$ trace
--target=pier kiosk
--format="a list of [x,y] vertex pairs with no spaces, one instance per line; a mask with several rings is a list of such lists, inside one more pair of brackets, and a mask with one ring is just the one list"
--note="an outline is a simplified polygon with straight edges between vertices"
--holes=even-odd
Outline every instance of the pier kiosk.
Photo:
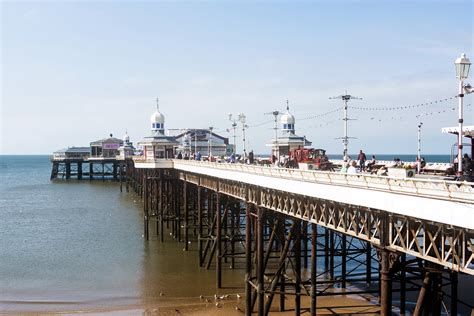
[[150,116],[151,131],[151,135],[146,137],[137,144],[143,148],[143,156],[134,158],[137,168],[149,168],[172,167],[171,159],[174,159],[175,149],[179,144],[175,137],[165,135],[165,131],[164,127],[165,119],[164,115],[159,110],[159,105],[157,99],[157,107],[155,112]]
[[[179,210],[180,206],[176,204],[176,197],[179,191],[176,185],[178,182],[176,174],[173,170],[173,160],[175,153],[175,149],[180,145],[174,136],[165,135],[165,131],[164,127],[165,119],[164,115],[159,110],[158,98],[156,111],[150,116],[151,134],[137,144],[143,148],[143,156],[133,156],[133,166],[127,169],[127,192],[130,186],[136,192],[140,192],[144,202],[144,236],[148,241],[149,235],[149,224],[150,220],[155,220],[157,224],[156,227],[162,241],[164,239],[163,230],[163,223],[171,224],[176,231],[180,224],[178,219],[180,216]],[[154,195],[159,197],[157,200],[153,198]]]
[[278,160],[282,156],[289,155],[289,152],[295,149],[302,148],[307,146],[311,146],[312,142],[307,140],[304,136],[302,137],[295,134],[295,117],[290,113],[289,109],[289,105],[287,105],[287,109],[285,113],[281,116],[280,120],[281,128],[281,136],[277,137],[276,139],[272,139],[271,144],[266,145],[272,148],[271,152]]
[[72,175],[76,175],[78,179],[82,179],[83,172],[82,167],[83,162],[87,160],[90,156],[90,147],[70,147],[55,151],[51,159],[52,165],[51,175],[50,180],[55,179],[61,174],[63,178],[70,179]]
[[[94,174],[98,175],[104,180],[106,176],[112,176],[114,180],[117,180],[117,170],[118,164],[116,158],[119,153],[119,148],[124,144],[123,140],[113,137],[113,134],[110,134],[108,138],[101,139],[90,143],[90,147],[91,153],[89,160],[89,178],[92,179],[94,178]],[[99,165],[101,169],[94,168],[94,165]]]

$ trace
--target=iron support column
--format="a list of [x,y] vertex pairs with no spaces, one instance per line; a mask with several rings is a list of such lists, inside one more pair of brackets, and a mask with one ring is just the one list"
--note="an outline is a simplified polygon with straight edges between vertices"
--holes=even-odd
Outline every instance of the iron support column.
[[311,234],[311,300],[310,315],[312,316],[316,316],[317,291],[316,287],[317,263],[317,225],[315,224],[311,224],[312,231]]
[[245,310],[246,316],[250,316],[252,314],[251,299],[251,286],[250,281],[251,283],[252,253],[251,247],[252,243],[252,236],[251,231],[252,233],[251,221],[250,204],[246,203],[246,235],[245,245],[246,255],[245,259],[246,263],[245,284],[245,294],[246,306]]
[[184,246],[185,251],[188,251],[189,236],[188,233],[189,233],[188,228],[188,208],[187,189],[187,183],[188,182],[184,181],[183,186],[183,198],[184,218],[184,236],[185,248]]
[[216,268],[217,284],[217,288],[222,288],[222,269],[221,238],[222,240],[221,233],[222,228],[221,225],[221,215],[220,194],[216,192],[216,245],[217,249],[216,258]]
[[258,316],[264,316],[264,237],[263,233],[264,229],[264,209],[256,205],[257,215],[257,275],[257,281],[258,287],[257,291],[258,305]]

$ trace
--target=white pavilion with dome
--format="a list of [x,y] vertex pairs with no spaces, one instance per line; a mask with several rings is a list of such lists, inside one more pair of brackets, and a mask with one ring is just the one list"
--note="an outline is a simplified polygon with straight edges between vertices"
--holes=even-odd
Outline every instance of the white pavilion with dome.
[[152,161],[156,159],[170,159],[174,158],[174,148],[179,144],[174,137],[165,135],[165,119],[164,115],[160,112],[159,107],[159,101],[157,97],[156,111],[151,115],[150,119],[151,135],[144,138],[142,141],[138,142],[138,145],[143,147],[143,157],[145,160]]
[[125,134],[122,139],[123,141],[123,145],[118,148],[119,153],[119,157],[118,158],[122,159],[126,159],[131,157],[134,155],[135,149],[132,142],[130,142],[130,138],[128,134],[128,131],[126,131]]
[[287,99],[287,105],[286,112],[280,117],[281,135],[276,139],[272,139],[271,144],[267,144],[272,148],[272,155],[278,157],[282,155],[288,155],[290,151],[299,148],[303,148],[306,146],[311,146],[312,143],[306,139],[306,137],[299,136],[295,134],[295,117],[291,113],[289,109],[289,103]]

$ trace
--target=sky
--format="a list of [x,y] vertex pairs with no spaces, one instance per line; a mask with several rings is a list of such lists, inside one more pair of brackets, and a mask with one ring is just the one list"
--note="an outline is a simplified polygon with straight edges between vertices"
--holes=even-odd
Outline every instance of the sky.
[[[71,146],[88,146],[89,142],[113,135],[121,138],[126,130],[134,143],[150,134],[149,116],[155,111],[156,97],[160,98],[160,109],[166,118],[165,127],[169,129],[214,127],[215,132],[232,140],[228,113],[245,113],[249,127],[246,131],[247,148],[263,154],[270,152],[266,145],[274,135],[272,116],[264,114],[275,110],[285,111],[287,98],[292,113],[296,118],[296,133],[312,141],[314,147],[326,149],[330,153],[342,153],[343,120],[342,101],[328,98],[346,93],[363,98],[349,103],[349,123],[349,152],[415,154],[417,149],[417,124],[422,121],[422,154],[449,154],[457,137],[441,133],[441,128],[457,125],[458,87],[453,61],[463,52],[473,60],[473,6],[471,1],[420,1],[66,1],[44,2],[1,1],[1,70],[0,154],[51,154],[54,150]],[[464,97],[466,125],[474,125],[473,99],[471,95]],[[237,133],[237,151],[242,149],[241,129]]]

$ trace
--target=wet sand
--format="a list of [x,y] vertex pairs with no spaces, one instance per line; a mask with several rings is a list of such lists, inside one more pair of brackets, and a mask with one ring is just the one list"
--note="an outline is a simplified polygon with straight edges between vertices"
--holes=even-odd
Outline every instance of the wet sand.
[[[204,316],[208,315],[213,316],[240,316],[244,315],[245,305],[245,299],[243,296],[239,299],[235,294],[229,294],[229,297],[217,300],[212,296],[202,298],[180,298],[174,297],[160,299],[159,302],[138,306],[134,305],[97,308],[90,310],[59,311],[55,312],[46,312],[7,313],[4,315],[76,315],[81,314],[90,316],[95,315],[105,316],[112,315],[124,316],[129,315],[148,315],[152,316],[157,315],[181,315]],[[352,295],[347,296],[329,297],[318,297],[317,315],[378,315],[379,308],[369,300],[360,296]],[[274,303],[272,307],[271,315],[294,315],[293,302],[292,297],[288,296],[286,300],[286,309],[283,313],[278,311],[278,303]],[[302,300],[302,314],[309,305],[309,298],[303,295]]]

